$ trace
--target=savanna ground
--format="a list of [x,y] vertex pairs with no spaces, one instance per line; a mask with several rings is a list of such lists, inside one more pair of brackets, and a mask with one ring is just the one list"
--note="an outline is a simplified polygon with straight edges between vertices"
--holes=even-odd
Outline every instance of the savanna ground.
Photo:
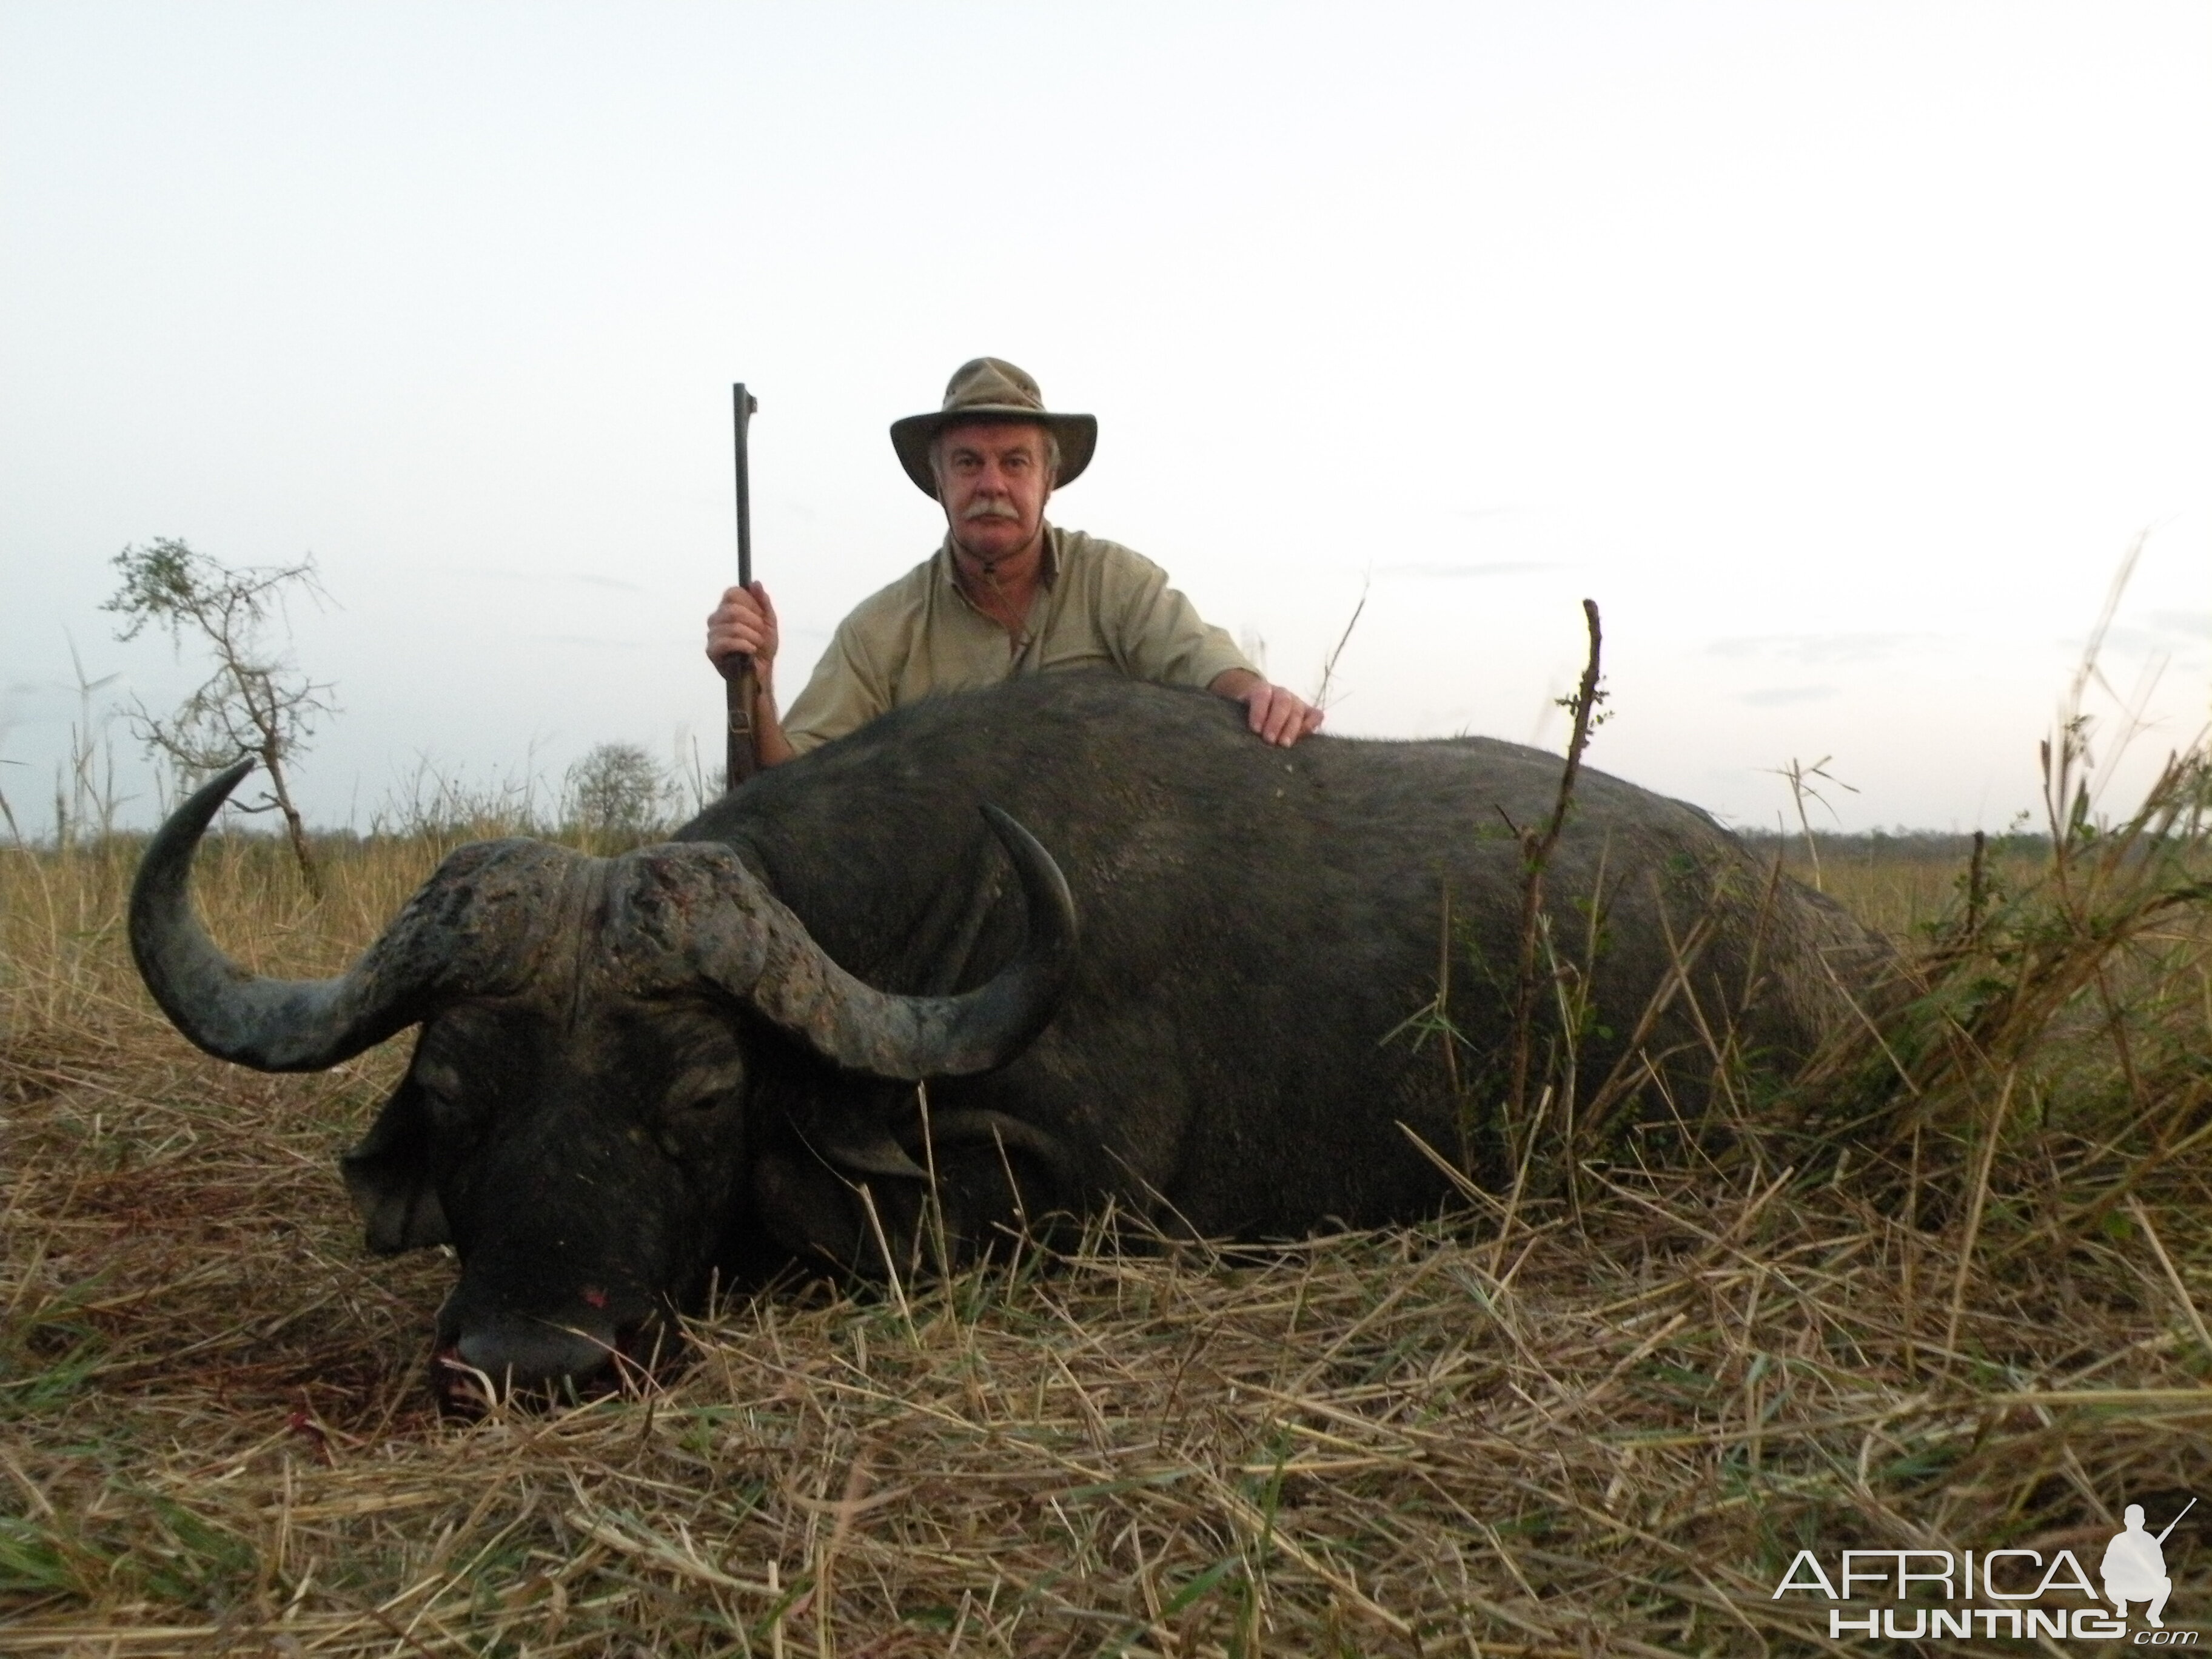
[[[136,847],[0,850],[0,1097],[6,1181],[0,1412],[0,1650],[70,1655],[1095,1655],[1762,1653],[1917,1647],[1831,1637],[1825,1597],[1772,1592],[1802,1547],[1834,1572],[1842,1549],[2073,1549],[2092,1572],[2126,1502],[2143,1503],[2155,1528],[2211,1483],[2211,1013],[2202,763],[2179,766],[2137,817],[2099,830],[2078,817],[2061,754],[2057,838],[1997,844],[1971,881],[1962,844],[1828,841],[1824,886],[1900,943],[1918,991],[1812,1070],[1774,1126],[1671,1168],[1617,1158],[1416,1228],[1246,1255],[1111,1243],[876,1290],[791,1287],[702,1321],[698,1363],[660,1391],[555,1412],[441,1420],[423,1375],[446,1261],[368,1256],[333,1167],[404,1062],[398,1042],[320,1076],[262,1077],[198,1055],[150,1007],[129,963],[119,917]],[[315,902],[270,842],[211,841],[198,890],[217,939],[264,972],[331,973],[374,936],[450,837],[420,835],[325,848],[326,895]],[[2212,1514],[2201,1508],[2167,1542],[2175,1627],[2212,1624]]]

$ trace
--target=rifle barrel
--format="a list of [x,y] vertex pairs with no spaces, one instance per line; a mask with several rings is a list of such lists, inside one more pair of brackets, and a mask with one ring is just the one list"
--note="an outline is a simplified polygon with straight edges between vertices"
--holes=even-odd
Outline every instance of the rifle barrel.
[[[740,658],[726,678],[726,789],[734,789],[759,770],[754,720],[757,682],[751,658]],[[739,585],[750,586],[752,580],[748,432],[750,418],[758,405],[742,382],[732,387],[734,470]]]
[[2161,1547],[2166,1538],[2193,1506],[2197,1500],[2193,1496],[2180,1511],[2157,1536],[2155,1541]]
[[739,580],[741,585],[750,585],[752,579],[748,447],[749,417],[757,410],[757,400],[749,394],[743,382],[733,386],[734,473]]

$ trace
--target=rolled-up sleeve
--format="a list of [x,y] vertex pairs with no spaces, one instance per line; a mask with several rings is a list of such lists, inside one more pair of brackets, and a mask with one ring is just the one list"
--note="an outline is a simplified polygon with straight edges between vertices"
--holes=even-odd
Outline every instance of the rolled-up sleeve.
[[853,616],[837,628],[808,681],[782,720],[783,732],[795,751],[801,754],[847,734],[890,709],[891,699]]

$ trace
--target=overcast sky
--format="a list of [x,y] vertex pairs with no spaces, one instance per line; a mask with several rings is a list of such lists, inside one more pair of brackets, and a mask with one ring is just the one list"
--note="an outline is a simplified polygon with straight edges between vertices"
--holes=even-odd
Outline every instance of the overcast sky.
[[[599,740],[715,755],[721,690],[699,655],[703,614],[732,569],[728,385],[753,385],[756,556],[785,620],[787,700],[846,609],[929,552],[942,522],[896,465],[885,425],[936,403],[955,364],[988,351],[1031,369],[1054,406],[1098,414],[1099,458],[1052,516],[1140,549],[1301,692],[1366,593],[1335,677],[1330,730],[1405,736],[1473,731],[1556,744],[1588,595],[1604,609],[1613,711],[1591,763],[1756,825],[1787,805],[1773,768],[1828,757],[1844,823],[1999,828],[2036,799],[2035,750],[2124,551],[2148,533],[2105,665],[2122,700],[2147,687],[2146,761],[2202,726],[2212,655],[2212,7],[2189,3],[1637,3],[1268,5],[53,3],[0,3],[0,767],[26,830],[41,823],[77,710],[71,641],[102,711],[133,691],[161,707],[191,683],[161,643],[118,644],[99,609],[123,545],[171,535],[237,564],[317,558],[333,605],[294,614],[299,654],[343,704],[300,770],[313,817],[362,824],[420,761],[472,777],[559,773]],[[150,810],[151,776],[118,731],[123,787]]]

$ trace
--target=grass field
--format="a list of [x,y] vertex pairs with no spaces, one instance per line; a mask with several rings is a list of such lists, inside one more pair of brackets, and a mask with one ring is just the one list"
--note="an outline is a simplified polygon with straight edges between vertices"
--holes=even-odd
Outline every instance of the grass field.
[[[1826,1599],[1773,1591],[1802,1548],[1834,1572],[1841,1549],[2073,1549],[2091,1574],[2126,1502],[2163,1521],[2212,1484],[2212,974],[2206,953],[2203,768],[2176,771],[2134,823],[1997,850],[1967,916],[1960,848],[1824,843],[1822,884],[1901,941],[1920,994],[1804,1082],[1805,1122],[1856,1127],[1747,1139],[1724,1163],[1582,1171],[1570,1202],[1503,1207],[1482,1194],[1437,1225],[1246,1255],[1091,1247],[888,1291],[794,1290],[720,1310],[700,1326],[701,1362],[652,1396],[457,1423],[435,1415],[422,1370],[448,1262],[366,1255],[333,1167],[403,1063],[398,1042],[321,1075],[265,1078],[199,1056],[151,1009],[127,961],[119,915],[135,848],[0,851],[0,1103],[7,1180],[0,1389],[0,1651],[70,1655],[1095,1655],[1763,1653],[1905,1647],[1830,1635]],[[444,848],[420,836],[334,847],[319,904],[268,842],[210,842],[199,888],[216,935],[251,965],[292,975],[332,972],[373,938]],[[2175,1627],[2212,1624],[2212,1516],[2201,1508],[2167,1542]],[[2019,1649],[1982,1632],[1946,1650]]]

